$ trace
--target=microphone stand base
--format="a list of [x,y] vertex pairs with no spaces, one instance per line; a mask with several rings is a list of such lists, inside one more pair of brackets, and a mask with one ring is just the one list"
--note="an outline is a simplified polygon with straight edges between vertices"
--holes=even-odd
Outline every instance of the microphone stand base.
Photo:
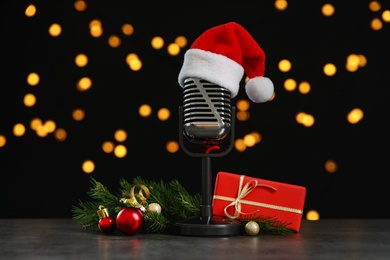
[[219,216],[214,216],[210,219],[204,220],[200,217],[194,217],[181,222],[176,222],[173,226],[172,233],[176,235],[189,236],[237,236],[242,234],[243,228],[243,224],[238,220],[233,220],[228,218],[224,218]]

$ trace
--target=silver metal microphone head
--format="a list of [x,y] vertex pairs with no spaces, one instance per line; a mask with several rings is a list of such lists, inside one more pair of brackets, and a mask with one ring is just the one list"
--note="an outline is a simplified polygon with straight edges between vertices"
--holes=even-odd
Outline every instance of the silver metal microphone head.
[[232,120],[231,96],[230,91],[223,87],[214,84],[207,81],[196,78],[188,78],[184,81],[183,92],[183,133],[187,138],[190,141],[194,143],[206,143],[214,144],[223,142],[228,137],[231,130]]

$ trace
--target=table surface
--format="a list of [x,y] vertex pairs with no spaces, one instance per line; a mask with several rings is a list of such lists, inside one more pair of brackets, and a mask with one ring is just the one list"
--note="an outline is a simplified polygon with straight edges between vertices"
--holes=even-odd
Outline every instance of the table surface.
[[321,219],[317,221],[302,220],[300,233],[285,235],[264,235],[250,236],[246,235],[213,237],[161,234],[148,234],[140,233],[133,235],[127,235],[118,231],[111,234],[105,234],[99,231],[85,231],[73,219],[0,219],[0,259],[128,259],[224,259],[326,259],[390,259],[390,219]]

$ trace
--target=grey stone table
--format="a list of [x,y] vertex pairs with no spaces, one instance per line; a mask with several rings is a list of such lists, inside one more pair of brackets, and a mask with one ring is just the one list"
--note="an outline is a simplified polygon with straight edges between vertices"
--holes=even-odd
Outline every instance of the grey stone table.
[[236,259],[344,259],[352,260],[357,259],[390,259],[390,219],[323,219],[316,221],[303,220],[299,233],[287,235],[264,235],[250,236],[244,235],[224,237],[211,237],[183,236],[163,234],[148,234],[140,233],[131,236],[116,232],[112,234],[105,234],[98,231],[94,232],[82,230],[78,224],[72,219],[0,219],[0,259],[37,259],[41,260],[48,259],[156,259],[219,259],[223,260]]

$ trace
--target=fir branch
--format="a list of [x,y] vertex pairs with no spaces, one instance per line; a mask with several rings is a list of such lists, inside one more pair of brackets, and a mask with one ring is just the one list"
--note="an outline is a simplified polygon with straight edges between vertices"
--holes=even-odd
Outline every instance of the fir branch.
[[260,228],[259,233],[260,234],[282,235],[296,233],[291,229],[287,227],[292,223],[286,222],[280,221],[280,220],[274,217],[270,216],[258,216],[256,217],[250,216],[241,219],[241,223],[245,224],[250,221],[254,221],[258,223]]

